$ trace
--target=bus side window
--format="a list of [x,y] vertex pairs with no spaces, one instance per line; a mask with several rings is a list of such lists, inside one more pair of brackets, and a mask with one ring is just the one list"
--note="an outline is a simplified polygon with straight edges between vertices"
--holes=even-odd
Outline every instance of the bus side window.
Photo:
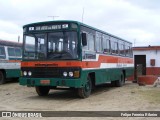
[[130,46],[126,46],[125,49],[126,56],[129,57],[130,55],[130,48],[131,50]]
[[111,37],[111,53],[113,54],[117,54],[118,55],[119,54],[118,43],[118,39],[117,39],[113,37]]
[[22,52],[20,48],[15,48],[15,53],[17,57],[21,57],[22,56]]
[[130,46],[130,57],[134,57],[133,56],[132,44]]
[[87,46],[87,33],[83,33],[81,34],[82,40],[82,44],[83,46]]
[[121,43],[119,47],[120,55],[124,56],[125,54],[125,50],[124,52],[125,49],[123,48],[125,48],[123,43]]
[[110,53],[110,40],[109,40],[105,38],[103,40],[103,52],[106,53]]
[[118,42],[114,42],[115,46],[114,44],[115,48],[114,52],[115,50],[115,54],[116,54],[120,53],[118,51]]
[[15,53],[15,49],[13,48],[8,47],[8,55],[11,56],[16,56]]
[[115,52],[114,50],[115,48],[114,44],[115,46],[114,41],[111,41],[111,53],[114,54]]
[[93,34],[88,34],[87,39],[88,37],[88,47],[90,51],[94,51],[95,49],[95,42]]
[[102,39],[101,35],[96,35],[96,52],[102,52]]
[[4,46],[0,46],[0,59],[5,59],[6,57]]
[[84,59],[96,59],[95,46],[96,46],[95,43],[95,35],[92,33],[86,33],[87,43],[87,45],[85,46],[83,46],[82,57]]
[[[87,41],[86,44],[85,44],[85,42],[81,44],[83,45],[83,48],[84,50],[89,50],[89,43],[87,44],[88,41],[88,38],[89,36],[87,32],[82,33],[82,36],[84,36],[82,37],[82,40],[84,39],[84,41]],[[84,46],[83,44],[85,44]],[[83,37],[85,37],[83,38]],[[86,35],[86,36],[85,36]],[[83,42],[83,41],[82,42]]]

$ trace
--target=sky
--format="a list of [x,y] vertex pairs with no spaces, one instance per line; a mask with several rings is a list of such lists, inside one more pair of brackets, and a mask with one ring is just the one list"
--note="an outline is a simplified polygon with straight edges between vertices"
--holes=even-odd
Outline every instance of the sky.
[[[160,36],[159,38],[160,32],[160,0],[0,0],[0,40],[18,41],[18,36],[20,36],[21,43],[23,38],[23,33],[22,29],[23,25],[31,23],[44,21],[61,20],[73,20],[82,22],[86,24],[107,32],[114,35],[124,39],[133,43],[133,46],[146,46],[150,45],[152,46],[156,46],[160,45]],[[51,17],[49,16],[59,16],[57,17]]]

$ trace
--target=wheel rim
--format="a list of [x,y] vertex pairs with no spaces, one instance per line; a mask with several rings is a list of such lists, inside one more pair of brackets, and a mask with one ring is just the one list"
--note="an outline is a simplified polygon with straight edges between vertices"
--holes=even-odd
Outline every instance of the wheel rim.
[[85,86],[85,91],[88,92],[90,91],[91,86],[89,81],[88,80]]

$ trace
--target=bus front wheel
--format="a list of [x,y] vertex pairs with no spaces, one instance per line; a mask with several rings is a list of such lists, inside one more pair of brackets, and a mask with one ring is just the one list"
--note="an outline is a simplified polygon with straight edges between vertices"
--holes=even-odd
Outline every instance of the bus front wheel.
[[86,98],[90,96],[92,88],[92,83],[90,77],[88,77],[86,82],[84,86],[82,88],[78,88],[78,95],[82,98]]
[[35,88],[38,95],[41,96],[47,96],[49,92],[50,88],[47,86],[36,86]]
[[3,72],[1,70],[0,72],[0,85],[5,83],[5,76]]

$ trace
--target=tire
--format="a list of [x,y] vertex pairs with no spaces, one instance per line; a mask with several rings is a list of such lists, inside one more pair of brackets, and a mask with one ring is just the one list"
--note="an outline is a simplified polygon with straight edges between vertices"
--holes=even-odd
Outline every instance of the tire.
[[50,88],[47,86],[36,86],[35,88],[38,95],[41,96],[47,96],[49,92]]
[[90,77],[88,77],[85,85],[83,86],[85,87],[79,88],[78,89],[78,93],[79,97],[84,98],[86,98],[90,96],[92,89],[92,83]]
[[121,76],[119,80],[115,81],[115,86],[118,87],[122,87],[124,85],[125,81],[124,74],[121,74]]
[[116,86],[116,81],[111,81],[111,86],[114,87]]
[[3,72],[1,70],[0,72],[0,85],[5,83],[6,81],[5,80],[5,76]]

